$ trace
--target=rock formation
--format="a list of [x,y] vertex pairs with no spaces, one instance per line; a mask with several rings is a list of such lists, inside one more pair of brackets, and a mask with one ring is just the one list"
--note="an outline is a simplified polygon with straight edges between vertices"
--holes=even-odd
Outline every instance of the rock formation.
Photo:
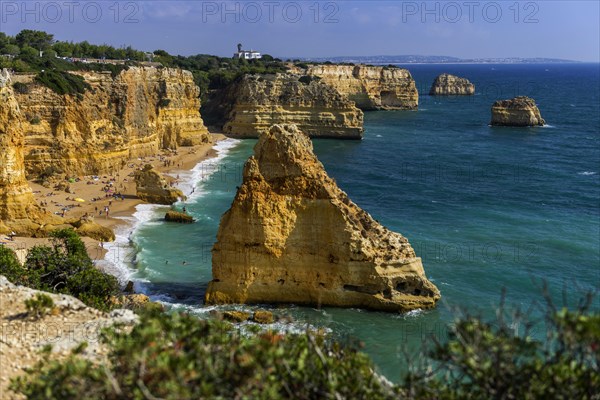
[[161,149],[196,144],[209,141],[209,134],[200,116],[199,89],[194,83],[192,74],[188,71],[167,68],[131,67],[112,78],[111,73],[85,72],[73,72],[82,76],[90,87],[82,96],[59,95],[32,80],[34,76],[20,76],[16,78],[27,86],[17,94],[17,99],[25,118],[23,125],[25,136],[25,162],[28,179],[55,172],[71,175],[84,175],[110,173],[130,159],[155,154]]
[[156,204],[170,205],[181,199],[185,199],[184,194],[178,189],[169,186],[165,180],[159,172],[153,169],[154,168],[148,163],[143,169],[135,172],[136,193],[137,197],[146,202]]
[[496,126],[514,126],[518,127],[533,126],[542,126],[546,123],[542,117],[534,99],[524,96],[520,96],[509,100],[496,101],[491,108],[492,118],[490,124]]
[[14,231],[18,234],[31,234],[39,229],[42,224],[62,224],[61,219],[45,213],[36,202],[25,176],[23,151],[24,145],[23,117],[11,86],[11,78],[6,70],[1,70],[0,75],[0,234]]
[[[87,342],[88,346],[84,347],[80,356],[100,362],[105,360],[106,349],[99,337],[103,329],[114,325],[131,326],[137,324],[138,318],[132,311],[119,309],[106,313],[88,307],[79,300],[70,296],[43,292],[10,283],[4,276],[0,276],[0,319],[2,323],[2,334],[0,342],[0,392],[2,399],[22,399],[23,396],[9,390],[10,380],[24,374],[27,369],[31,368],[45,357],[55,360],[62,360],[70,356],[73,350],[83,342]],[[38,294],[45,294],[53,300],[54,306],[52,312],[38,320],[28,318],[24,301]],[[48,355],[42,350],[49,345],[53,348]]]
[[409,110],[416,110],[418,106],[418,93],[415,82],[408,70],[394,67],[388,67],[357,65],[310,65],[305,69],[296,71],[306,75],[320,77],[322,82],[326,83],[356,103],[356,106],[363,110],[388,110],[392,109]]
[[186,213],[176,211],[172,210],[169,210],[165,215],[164,219],[168,222],[172,222],[181,223],[187,224],[195,222],[192,216]]
[[243,181],[230,208],[222,217],[213,253],[213,279],[209,284],[205,298],[206,304],[245,303],[285,303],[364,308],[389,311],[405,311],[413,309],[434,307],[440,296],[439,291],[425,276],[422,264],[406,238],[383,227],[367,213],[354,204],[326,173],[323,166],[314,155],[311,140],[294,126],[275,126],[269,132],[261,136],[244,168]]
[[432,96],[440,96],[463,95],[475,95],[475,86],[468,79],[455,76],[447,73],[444,73],[435,78],[429,93]]
[[296,124],[311,137],[326,137],[352,139],[361,139],[363,132],[363,114],[354,104],[331,87],[311,78],[301,79],[299,75],[287,74],[273,74],[271,75],[246,75],[234,82],[226,91],[218,103],[227,107],[220,112],[225,116],[224,133],[231,136],[247,138],[251,137],[255,138],[275,124]]

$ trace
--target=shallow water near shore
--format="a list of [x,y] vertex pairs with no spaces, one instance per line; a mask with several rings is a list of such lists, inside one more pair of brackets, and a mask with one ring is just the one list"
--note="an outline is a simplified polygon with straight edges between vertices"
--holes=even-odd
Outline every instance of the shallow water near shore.
[[[314,140],[315,151],[329,173],[352,200],[387,227],[406,236],[423,262],[426,273],[442,292],[443,300],[436,309],[400,315],[346,309],[275,306],[275,313],[292,315],[295,330],[308,325],[327,328],[341,339],[357,339],[365,343],[364,349],[388,378],[396,381],[406,365],[401,350],[404,345],[416,353],[421,347],[421,340],[432,334],[444,340],[456,306],[491,317],[505,287],[507,304],[528,309],[534,302],[543,303],[542,280],[547,282],[550,294],[559,306],[565,300],[572,305],[588,290],[600,287],[600,133],[598,64],[555,64],[547,65],[420,65],[408,66],[421,92],[419,111],[366,112],[364,141]],[[211,251],[222,213],[228,209],[242,178],[242,167],[256,140],[227,140],[217,144],[218,157],[199,164],[194,170],[181,175],[183,191],[191,197],[184,205],[198,222],[191,225],[165,224],[161,219],[168,207],[141,205],[131,219],[131,227],[118,232],[118,241],[109,248],[105,263],[112,263],[124,279],[135,279],[137,289],[176,309],[183,309],[202,316],[215,307],[203,307],[202,299],[211,275]],[[488,126],[492,101],[524,94],[535,98],[548,125],[541,128],[496,128]],[[426,96],[434,77],[444,71],[469,78],[476,86],[476,96],[441,98]],[[529,313],[533,319],[542,317],[537,307]]]

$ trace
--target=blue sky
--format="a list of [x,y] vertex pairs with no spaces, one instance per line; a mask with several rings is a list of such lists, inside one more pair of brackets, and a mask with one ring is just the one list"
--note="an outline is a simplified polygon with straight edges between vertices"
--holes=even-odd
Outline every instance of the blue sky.
[[173,54],[188,55],[202,53],[230,56],[241,41],[247,49],[251,48],[280,57],[303,56],[307,57],[416,54],[423,55],[445,55],[466,58],[495,57],[544,57],[600,62],[600,2],[596,1],[392,1],[288,1],[284,0],[240,1],[90,1],[65,0],[45,1],[0,0],[0,31],[13,35],[24,29],[38,29],[54,33],[58,40],[89,41],[97,44],[106,43],[116,46],[129,45],[142,50],[164,49]]

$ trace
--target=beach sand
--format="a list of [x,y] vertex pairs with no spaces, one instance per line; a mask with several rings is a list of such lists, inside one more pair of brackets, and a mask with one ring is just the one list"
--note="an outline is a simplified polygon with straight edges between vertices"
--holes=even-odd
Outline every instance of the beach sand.
[[[215,143],[225,138],[223,134],[213,133],[211,143],[188,147],[179,147],[176,152],[164,151],[153,156],[129,160],[126,167],[112,174],[104,174],[96,177],[92,176],[81,176],[74,182],[69,183],[70,193],[52,188],[47,188],[35,182],[29,181],[38,203],[48,211],[61,216],[65,208],[64,218],[80,218],[86,214],[94,216],[95,221],[101,225],[114,229],[120,224],[125,223],[122,218],[133,215],[136,205],[144,203],[137,198],[135,183],[133,176],[135,170],[139,169],[148,164],[152,164],[159,172],[175,174],[184,171],[189,171],[201,161],[214,157],[217,153],[212,149]],[[0,242],[16,251],[18,257],[23,261],[28,249],[36,245],[45,245],[51,243],[49,238],[38,238],[14,237],[12,241],[8,237],[0,236]],[[84,242],[93,259],[97,259],[104,254],[102,243],[84,236]],[[117,200],[105,192],[104,188],[110,188],[110,193],[119,193],[124,196],[124,200]],[[165,175],[164,177],[169,183],[177,179]],[[108,217],[104,211],[106,206],[109,210]],[[83,203],[74,199],[84,199]]]

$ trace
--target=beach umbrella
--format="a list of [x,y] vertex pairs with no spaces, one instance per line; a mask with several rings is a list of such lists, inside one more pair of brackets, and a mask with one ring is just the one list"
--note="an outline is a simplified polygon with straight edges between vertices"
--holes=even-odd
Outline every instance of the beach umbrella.
[[74,201],[79,202],[85,202],[85,200],[81,198],[75,198]]

